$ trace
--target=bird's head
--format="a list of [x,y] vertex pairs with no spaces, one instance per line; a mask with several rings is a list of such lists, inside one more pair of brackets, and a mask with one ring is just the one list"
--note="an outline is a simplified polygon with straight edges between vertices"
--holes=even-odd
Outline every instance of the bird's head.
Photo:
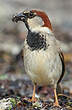
[[47,15],[45,15],[47,14],[41,11],[33,10],[28,11],[30,10],[26,11],[24,11],[20,13],[15,16],[13,16],[12,21],[14,22],[23,21],[25,24],[28,30],[32,30],[36,28],[45,27],[49,29],[51,31],[52,31],[52,27],[49,19]]

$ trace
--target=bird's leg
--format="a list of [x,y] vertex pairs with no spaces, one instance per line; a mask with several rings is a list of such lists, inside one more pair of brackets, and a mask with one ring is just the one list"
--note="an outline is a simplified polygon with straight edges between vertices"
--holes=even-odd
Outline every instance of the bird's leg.
[[33,102],[36,102],[38,100],[35,98],[35,94],[36,84],[34,84],[33,93],[32,98],[27,101]]
[[32,102],[36,102],[35,94],[36,84],[34,84],[33,93],[32,98]]
[[55,100],[54,106],[60,106],[58,100],[56,90],[56,88],[54,88],[54,92]]

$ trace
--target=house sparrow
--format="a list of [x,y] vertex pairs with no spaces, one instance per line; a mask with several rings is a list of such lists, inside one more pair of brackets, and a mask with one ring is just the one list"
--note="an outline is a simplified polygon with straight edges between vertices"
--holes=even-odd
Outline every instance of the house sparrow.
[[61,80],[64,74],[65,69],[64,62],[64,58],[59,46],[59,45],[55,37],[53,32],[51,23],[48,17],[44,12],[36,10],[27,10],[29,11],[24,11],[18,14],[12,18],[12,21],[15,22],[22,21],[24,22],[26,27],[28,31],[28,34],[24,42],[24,64],[26,73],[30,76],[31,79],[34,84],[33,94],[32,99],[33,103],[35,100],[35,92],[36,84],[39,85],[45,86],[49,86],[53,88],[54,89],[55,101],[54,105],[57,106],[59,106],[58,97],[57,99],[56,89],[57,85]]

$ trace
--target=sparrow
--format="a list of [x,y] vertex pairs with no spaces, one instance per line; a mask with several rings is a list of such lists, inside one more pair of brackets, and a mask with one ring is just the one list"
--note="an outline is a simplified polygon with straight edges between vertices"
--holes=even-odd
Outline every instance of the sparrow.
[[55,100],[54,104],[55,106],[59,106],[58,97],[57,98],[56,88],[58,84],[59,84],[63,77],[65,69],[64,60],[63,54],[60,48],[57,40],[54,35],[51,23],[49,19],[49,18],[45,12],[37,10],[26,10],[22,12],[21,12],[18,14],[14,16],[13,15],[12,21],[14,22],[23,21],[28,31],[27,37],[26,38],[24,42],[24,49],[23,47],[24,53],[24,65],[26,73],[29,75],[34,85],[32,100],[32,102],[36,101],[35,94],[36,85],[46,86],[50,86],[54,91]]

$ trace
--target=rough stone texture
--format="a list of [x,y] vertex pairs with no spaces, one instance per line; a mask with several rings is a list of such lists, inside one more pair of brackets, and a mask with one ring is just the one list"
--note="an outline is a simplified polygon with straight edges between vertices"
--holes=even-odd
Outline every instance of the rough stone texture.
[[12,98],[8,98],[6,99],[4,98],[0,100],[0,110],[4,110],[9,108],[9,107],[13,108],[12,107],[10,100]]

